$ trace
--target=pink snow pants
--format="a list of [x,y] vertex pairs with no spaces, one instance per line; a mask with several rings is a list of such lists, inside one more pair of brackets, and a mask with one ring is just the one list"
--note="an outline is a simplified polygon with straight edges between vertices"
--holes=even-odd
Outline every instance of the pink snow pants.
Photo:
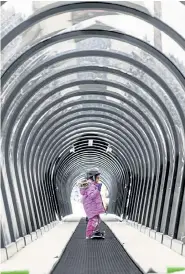
[[86,230],[86,237],[91,237],[96,230],[98,230],[99,225],[101,221],[100,218],[100,216],[98,215],[96,216],[95,216],[89,219],[88,222]]

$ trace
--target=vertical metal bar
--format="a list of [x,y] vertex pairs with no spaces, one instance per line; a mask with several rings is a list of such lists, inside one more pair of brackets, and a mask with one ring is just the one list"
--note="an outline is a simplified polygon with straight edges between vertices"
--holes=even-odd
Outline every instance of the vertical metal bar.
[[138,174],[135,174],[134,179],[135,179],[134,182],[132,190],[132,196],[131,205],[130,214],[131,220],[135,221],[134,218],[133,214],[134,202],[135,204],[136,191],[138,183]]
[[[184,190],[182,192],[182,199],[181,206],[181,210],[179,210],[176,212],[180,215],[176,216],[179,218],[178,224],[177,222],[175,229],[178,229],[177,239],[183,241],[185,238],[185,222],[184,224],[185,216],[185,186],[184,187]],[[185,185],[185,179],[184,177],[183,179],[183,186],[184,184]]]
[[152,186],[151,186],[148,200],[146,212],[145,221],[146,227],[149,227],[150,225],[150,213],[153,201],[154,196],[154,192],[156,184],[156,183],[158,180],[158,175],[157,177],[155,173],[154,175],[153,182],[152,181]]
[[160,188],[161,183],[162,179],[163,171],[163,164],[160,165],[160,170],[157,185],[156,183],[155,187],[152,203],[151,207],[149,209],[148,216],[149,214],[150,221],[149,225],[151,229],[155,229],[155,221],[157,209],[158,200]]
[[[183,228],[181,226],[181,220],[185,220],[185,213],[182,212],[185,212],[185,166],[184,164],[183,171],[182,180],[180,192],[179,201],[176,213],[177,214],[176,217],[174,231],[174,237],[176,238],[180,238],[184,236],[185,238],[185,225],[184,227],[184,231]],[[183,199],[184,196],[184,201]]]
[[126,200],[125,207],[125,208],[123,212],[123,218],[126,218],[128,214],[129,199],[131,186],[132,182],[132,178],[130,170],[128,170],[128,180],[127,193],[126,198],[125,202]]
[[147,186],[149,184],[149,180],[150,168],[148,171],[148,174],[142,188],[141,199],[140,205],[139,208],[139,215],[138,222],[141,224],[143,224],[142,216],[143,210],[144,200],[146,193],[145,195]]
[[2,196],[4,204],[6,215],[8,223],[9,233],[10,233],[11,241],[15,241],[18,237],[19,239],[19,232],[17,220],[15,211],[15,207],[14,207],[12,198],[9,186],[5,186],[5,184],[3,176],[1,178],[1,186]]
[[0,188],[1,209],[1,248],[5,247],[7,245],[12,242],[13,236],[12,238],[13,234],[12,232],[14,232],[9,230],[12,229],[12,226],[9,226],[8,217],[10,216],[9,214],[7,215],[4,202],[4,197],[2,196],[2,192]]
[[133,174],[131,169],[130,181],[131,179],[130,191],[129,196],[129,200],[127,210],[128,218],[131,219],[131,208],[132,202],[133,190],[135,179],[135,177],[134,172]]
[[146,213],[147,206],[148,196],[151,186],[153,179],[152,177],[151,179],[151,174],[148,181],[148,184],[146,186],[144,200],[142,211],[142,213],[141,224],[142,224],[146,225],[145,221]]
[[[177,172],[179,157],[179,155],[176,155],[175,166],[174,165],[174,170],[171,182],[171,186],[168,186],[168,190],[166,192],[166,198],[168,197],[168,202],[165,198],[165,211],[163,213],[163,221],[162,219],[164,232],[166,234],[168,234],[169,227],[170,221],[170,217],[172,209],[173,199],[175,187]],[[164,215],[166,210],[167,210],[167,213],[168,214]],[[173,236],[172,234],[171,236]]]
[[155,226],[157,232],[161,231],[161,226],[163,210],[164,206],[166,190],[168,181],[168,178],[170,166],[170,162],[169,158],[167,158],[166,173],[165,172],[164,182],[161,186],[160,189],[160,193],[159,193],[157,209],[156,215]]
[[24,172],[23,171],[24,170],[20,170],[22,171],[22,177],[23,182],[27,182],[29,186],[30,192],[29,199],[31,198],[32,205],[33,207],[33,211],[35,222],[32,223],[32,231],[35,231],[39,226],[40,228],[40,224],[39,213],[40,208],[38,208],[38,204],[37,199],[38,199],[36,190],[34,184],[32,182],[31,178],[29,176],[25,176]]
[[[171,211],[168,209],[167,219],[170,218],[169,223],[167,221],[168,229],[168,234],[173,237],[176,238],[177,238],[178,231],[178,227],[180,220],[180,215],[182,202],[185,185],[185,181],[183,181],[185,175],[183,174],[185,173],[184,169],[184,165],[183,163],[179,163],[179,167],[177,164],[177,170],[176,168],[175,175],[177,176],[174,176],[173,184],[170,195],[169,207],[173,207]],[[178,164],[178,160],[177,158],[177,162]]]

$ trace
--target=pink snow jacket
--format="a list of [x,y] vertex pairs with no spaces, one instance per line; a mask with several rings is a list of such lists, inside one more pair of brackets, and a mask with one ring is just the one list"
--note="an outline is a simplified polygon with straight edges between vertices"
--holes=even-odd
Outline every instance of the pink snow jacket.
[[103,205],[101,196],[100,192],[94,182],[91,183],[90,182],[87,188],[80,188],[80,192],[83,197],[82,200],[85,212],[87,217],[90,218],[105,212]]

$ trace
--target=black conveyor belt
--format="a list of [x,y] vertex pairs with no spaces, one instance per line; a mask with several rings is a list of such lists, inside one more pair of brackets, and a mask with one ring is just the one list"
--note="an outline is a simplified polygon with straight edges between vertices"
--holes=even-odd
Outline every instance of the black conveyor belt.
[[77,227],[66,248],[61,258],[51,274],[140,274],[142,273],[130,258],[127,254],[122,245],[118,241],[115,237],[111,230],[103,222],[101,225],[101,229],[106,231],[106,238],[103,240],[85,240],[85,234],[86,222],[82,219]]

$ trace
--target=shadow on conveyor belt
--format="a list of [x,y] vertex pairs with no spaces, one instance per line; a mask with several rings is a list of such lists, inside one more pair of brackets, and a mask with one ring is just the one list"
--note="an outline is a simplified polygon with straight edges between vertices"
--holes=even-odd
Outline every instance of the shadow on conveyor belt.
[[142,273],[134,263],[128,255],[122,246],[115,237],[109,228],[103,223],[101,225],[101,230],[104,230],[106,232],[106,236],[104,240],[100,239],[86,240],[85,235],[86,224],[85,219],[82,219],[77,227],[64,252],[61,258],[51,274],[140,274]]

